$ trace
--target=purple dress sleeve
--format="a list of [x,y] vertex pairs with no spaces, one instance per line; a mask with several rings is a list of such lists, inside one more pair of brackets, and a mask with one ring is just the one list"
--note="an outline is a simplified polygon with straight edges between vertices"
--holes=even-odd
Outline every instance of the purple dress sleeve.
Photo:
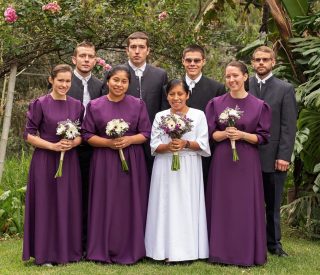
[[86,108],[86,114],[83,121],[82,126],[81,132],[83,140],[87,142],[92,136],[96,135],[97,131],[97,129],[95,123],[93,114],[91,108],[91,102],[89,102]]
[[213,99],[209,101],[206,107],[205,112],[207,120],[208,126],[208,131],[209,139],[212,139],[212,135],[215,130],[217,126],[215,112],[214,106],[215,104],[214,102],[216,101]]
[[43,118],[43,113],[41,103],[39,99],[37,99],[35,100],[29,104],[29,107],[26,116],[27,119],[25,129],[23,135],[23,137],[26,141],[27,139],[28,134],[33,135],[37,135],[38,130]]
[[147,111],[146,105],[145,104],[143,100],[140,100],[140,110],[139,119],[137,125],[137,132],[141,134],[147,138],[150,138],[151,132],[151,125]]
[[264,144],[268,143],[270,136],[271,118],[272,114],[270,106],[266,103],[264,101],[262,108],[258,125],[257,126],[256,132],[258,139],[258,144]]

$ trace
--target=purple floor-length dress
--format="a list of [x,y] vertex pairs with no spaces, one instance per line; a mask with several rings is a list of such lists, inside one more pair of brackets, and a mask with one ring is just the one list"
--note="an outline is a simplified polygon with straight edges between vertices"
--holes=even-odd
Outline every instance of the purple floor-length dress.
[[[82,256],[81,239],[81,179],[77,153],[75,147],[65,153],[63,165],[63,175],[59,178],[54,178],[56,172],[58,168],[60,153],[44,149],[36,148],[34,152],[30,166],[26,197],[23,251],[23,260],[28,260],[34,256],[36,264],[53,263],[57,263],[61,264],[80,260]],[[42,139],[52,142],[57,142],[62,138],[56,135],[57,123],[69,119],[73,121],[82,119],[84,109],[81,102],[70,97],[65,100],[54,100],[50,94],[48,94],[37,99],[29,105],[29,109],[27,113],[27,121],[24,136],[25,140],[28,134],[33,135],[39,134]]]
[[[88,236],[87,253],[87,259],[109,263],[132,264],[145,256],[144,238],[148,195],[149,181],[143,147],[140,143],[139,145],[131,145],[123,150],[129,168],[129,172],[122,171],[118,150],[105,147],[95,147],[90,168],[89,195]],[[105,131],[107,123],[113,119],[122,119],[130,123],[128,132],[124,135],[134,135],[140,133],[149,139],[151,127],[145,104],[141,99],[127,95],[119,102],[111,102],[105,95],[88,103],[86,116],[83,125],[84,139],[88,140],[94,135],[107,138]]]
[[[206,198],[209,244],[209,261],[213,262],[245,266],[260,265],[264,264],[267,258],[266,247],[265,213],[262,178],[259,155],[257,146],[241,140],[236,141],[236,147],[239,157],[239,161],[233,162],[230,140],[226,139],[216,144],[209,172],[208,184],[206,192]],[[241,117],[236,123],[236,127],[240,130],[257,135],[260,144],[268,141],[271,118],[271,111],[268,105],[262,101],[249,94],[243,99],[232,98],[230,94],[226,94],[210,101],[205,109],[209,127],[210,138],[214,131],[224,131],[227,125],[219,123],[219,116],[227,107],[234,108],[238,106],[243,113]]]

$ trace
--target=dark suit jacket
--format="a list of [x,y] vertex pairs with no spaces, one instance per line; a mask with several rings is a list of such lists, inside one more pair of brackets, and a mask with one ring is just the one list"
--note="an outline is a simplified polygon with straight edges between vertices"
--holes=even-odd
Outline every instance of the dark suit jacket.
[[294,145],[296,129],[297,109],[294,87],[290,84],[273,76],[262,85],[261,93],[256,77],[251,77],[249,81],[249,92],[268,103],[272,110],[272,120],[270,132],[271,135],[269,143],[264,145],[260,145],[259,149],[262,167],[262,172],[274,172],[275,160],[279,159],[283,160],[290,161]]
[[192,108],[198,109],[204,112],[209,101],[213,98],[217,96],[223,95],[226,91],[223,84],[220,83],[214,80],[203,75],[202,76],[199,82],[195,85],[189,98],[187,101],[187,105]]
[[[160,68],[147,64],[145,70],[141,79],[141,86],[142,100],[146,103],[147,109],[151,123],[153,123],[154,118],[156,113],[163,109],[163,107],[166,101],[166,98],[163,91],[163,87],[167,84],[168,80],[166,71]],[[127,94],[132,95],[139,98],[140,97],[139,84],[139,80],[134,71],[128,64],[125,64],[129,67],[131,75],[130,83],[128,89]]]
[[[68,92],[68,95],[79,100],[83,103],[83,90],[84,88],[82,82],[78,77],[73,74],[72,76],[72,80],[71,87]],[[91,99],[91,100],[100,97],[102,94],[102,81],[93,76],[92,75],[88,82],[88,89]]]

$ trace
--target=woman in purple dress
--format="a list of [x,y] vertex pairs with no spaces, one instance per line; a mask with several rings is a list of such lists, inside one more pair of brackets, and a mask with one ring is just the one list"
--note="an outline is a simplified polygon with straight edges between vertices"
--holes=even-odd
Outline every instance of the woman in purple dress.
[[[81,260],[82,255],[81,240],[81,178],[77,154],[75,149],[81,142],[81,136],[71,140],[63,139],[55,133],[59,122],[69,119],[73,121],[82,120],[84,109],[81,102],[66,95],[71,85],[72,69],[69,65],[60,64],[54,68],[49,79],[52,89],[50,93],[37,99],[30,104],[27,114],[27,121],[24,136],[27,142],[34,146],[35,148],[30,166],[26,197],[24,233],[23,252],[23,260],[27,261],[31,257],[35,257],[35,263],[49,265],[54,264],[62,264]],[[61,152],[65,152],[63,164],[63,173],[61,177],[54,178],[58,167]]]
[[[87,254],[87,259],[109,263],[132,264],[145,256],[144,238],[148,195],[149,181],[144,153],[142,144],[150,137],[151,126],[145,104],[142,100],[125,94],[128,88],[130,79],[130,72],[127,66],[119,65],[110,70],[107,77],[107,83],[109,90],[108,94],[90,102],[87,107],[86,115],[83,125],[83,137],[94,149],[90,170],[89,193],[88,235]],[[129,124],[129,128],[121,138],[112,138],[106,134],[106,125],[114,119],[122,119]],[[123,171],[118,149],[122,149],[125,158],[128,165],[128,171]]]
[[[209,244],[209,261],[218,263],[244,266],[263,265],[267,260],[266,247],[265,216],[262,177],[258,149],[257,145],[268,142],[271,119],[271,111],[269,106],[261,100],[254,97],[245,90],[245,83],[248,78],[248,72],[246,67],[242,62],[234,61],[227,65],[225,72],[226,85],[230,92],[222,96],[211,99],[206,108],[206,113],[209,129],[209,135],[215,141],[216,145],[209,172],[208,186],[206,192],[206,198]],[[221,114],[228,108],[240,110],[235,126],[229,126],[224,121],[225,117]],[[231,147],[231,141],[235,142],[239,160],[234,159]]]

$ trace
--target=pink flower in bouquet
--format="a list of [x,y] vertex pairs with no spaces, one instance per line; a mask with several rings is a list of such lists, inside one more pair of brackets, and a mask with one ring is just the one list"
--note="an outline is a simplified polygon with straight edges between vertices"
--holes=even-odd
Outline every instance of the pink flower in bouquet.
[[16,15],[16,11],[11,5],[5,10],[4,14],[6,23],[7,22],[10,23],[14,23],[18,18],[17,13]]
[[58,13],[61,9],[61,8],[57,2],[55,1],[42,6],[42,10],[45,11],[51,11],[53,13]]
[[165,20],[168,16],[168,13],[165,11],[164,11],[160,13],[158,17],[158,20],[161,21]]

